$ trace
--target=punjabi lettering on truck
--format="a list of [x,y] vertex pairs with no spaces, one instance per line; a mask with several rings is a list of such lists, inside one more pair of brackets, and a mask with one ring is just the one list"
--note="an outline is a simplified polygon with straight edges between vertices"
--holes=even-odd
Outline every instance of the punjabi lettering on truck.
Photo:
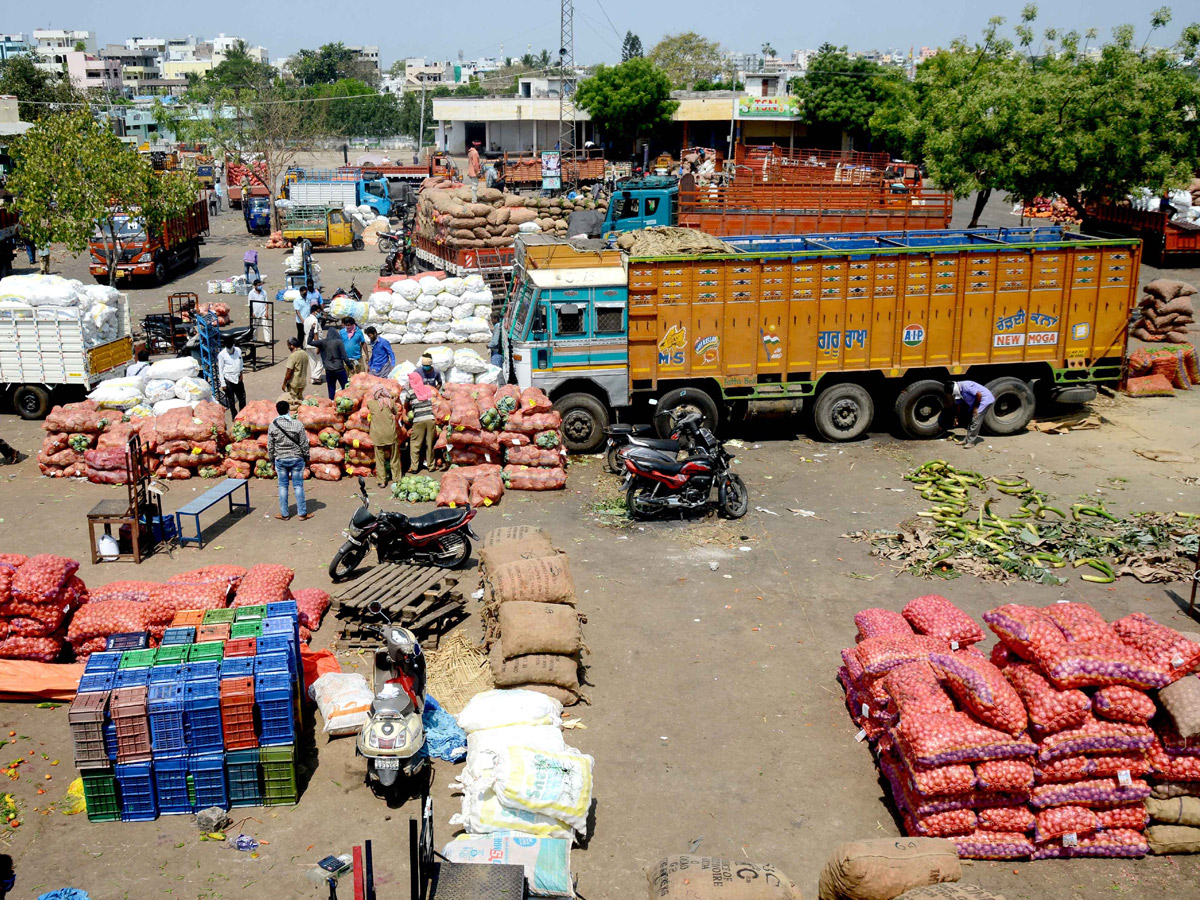
[[599,447],[611,415],[654,397],[660,410],[690,405],[717,426],[733,413],[792,410],[810,402],[816,433],[832,442],[856,439],[890,406],[906,436],[925,439],[941,433],[946,409],[945,382],[964,377],[986,384],[998,398],[984,422],[991,434],[1009,434],[1025,429],[1039,400],[1078,403],[1094,398],[1096,384],[1118,382],[1124,365],[1127,320],[1136,298],[1141,243],[1133,239],[1105,240],[1044,227],[773,238],[732,239],[736,255],[643,258],[539,236],[535,244],[519,239],[512,300],[505,316],[506,352],[519,385],[544,388],[562,414],[568,449],[587,453]]

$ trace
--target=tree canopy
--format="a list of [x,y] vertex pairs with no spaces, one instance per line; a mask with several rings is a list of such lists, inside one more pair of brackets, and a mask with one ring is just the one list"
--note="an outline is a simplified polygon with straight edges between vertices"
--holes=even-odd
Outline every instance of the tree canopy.
[[580,82],[575,95],[575,103],[588,111],[592,119],[604,133],[615,138],[629,141],[669,122],[679,103],[670,99],[671,83],[667,76],[649,60],[638,57],[614,66],[599,65],[592,76]]
[[55,108],[52,104],[69,104],[82,102],[83,96],[74,87],[66,76],[60,73],[50,73],[36,67],[34,57],[27,54],[18,54],[0,62],[0,94],[13,95],[18,98],[18,112],[20,120],[33,122],[54,112]]
[[700,79],[714,80],[722,71],[722,62],[719,43],[707,40],[697,33],[689,32],[666,36],[650,50],[648,58],[665,73],[675,88],[690,89]]
[[[871,118],[880,106],[903,86],[903,75],[893,69],[887,69],[869,60],[847,58],[845,47],[837,47],[825,42],[810,61],[806,75],[792,82],[792,91],[800,98],[804,119],[808,124],[843,130],[860,139],[869,136]],[[764,44],[764,54],[771,47]]]
[[288,70],[301,85],[333,84],[344,79],[356,78],[372,86],[379,84],[377,68],[345,46],[342,42],[324,44],[316,50],[302,49],[289,59]]
[[644,56],[643,46],[639,36],[628,30],[623,40],[621,50],[621,61],[626,62],[634,58],[639,58]]
[[401,133],[400,104],[396,95],[378,93],[366,83],[354,78],[344,78],[331,85],[321,85],[312,89],[314,96],[329,99],[328,103],[317,104],[324,116],[324,132],[343,137],[385,137]]

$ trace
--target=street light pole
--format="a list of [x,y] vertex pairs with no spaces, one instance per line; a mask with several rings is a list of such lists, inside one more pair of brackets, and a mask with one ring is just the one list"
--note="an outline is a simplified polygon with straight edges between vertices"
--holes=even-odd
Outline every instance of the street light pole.
[[418,156],[417,164],[419,164],[419,158],[424,139],[424,129],[426,101],[425,92],[425,73],[421,72],[418,76],[421,84],[421,104],[420,125],[417,150]]

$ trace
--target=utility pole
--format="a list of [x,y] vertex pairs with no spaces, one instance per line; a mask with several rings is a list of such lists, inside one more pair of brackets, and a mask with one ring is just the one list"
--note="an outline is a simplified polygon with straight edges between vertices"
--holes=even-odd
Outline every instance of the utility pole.
[[420,124],[417,145],[417,153],[418,157],[417,164],[420,164],[419,156],[423,145],[426,102],[425,92],[426,88],[425,73],[421,71],[418,75],[421,86],[421,105]]
[[573,17],[574,9],[573,0],[561,0],[560,27],[560,74],[559,147],[564,189],[575,146],[575,108],[573,100],[573,86],[568,90],[568,71],[573,80],[575,72],[573,41]]

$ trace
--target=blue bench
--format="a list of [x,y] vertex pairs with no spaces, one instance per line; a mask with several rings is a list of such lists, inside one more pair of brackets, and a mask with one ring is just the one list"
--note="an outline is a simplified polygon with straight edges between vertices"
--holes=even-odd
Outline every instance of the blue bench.
[[[248,480],[244,479],[226,478],[221,482],[187,503],[176,511],[178,541],[181,546],[191,542],[203,547],[203,541],[199,518],[200,514],[224,499],[228,499],[230,514],[234,511],[235,505],[250,510]],[[194,536],[185,533],[183,522],[184,516],[191,516],[193,525]],[[244,501],[235,504],[233,496],[240,488],[243,492]]]

